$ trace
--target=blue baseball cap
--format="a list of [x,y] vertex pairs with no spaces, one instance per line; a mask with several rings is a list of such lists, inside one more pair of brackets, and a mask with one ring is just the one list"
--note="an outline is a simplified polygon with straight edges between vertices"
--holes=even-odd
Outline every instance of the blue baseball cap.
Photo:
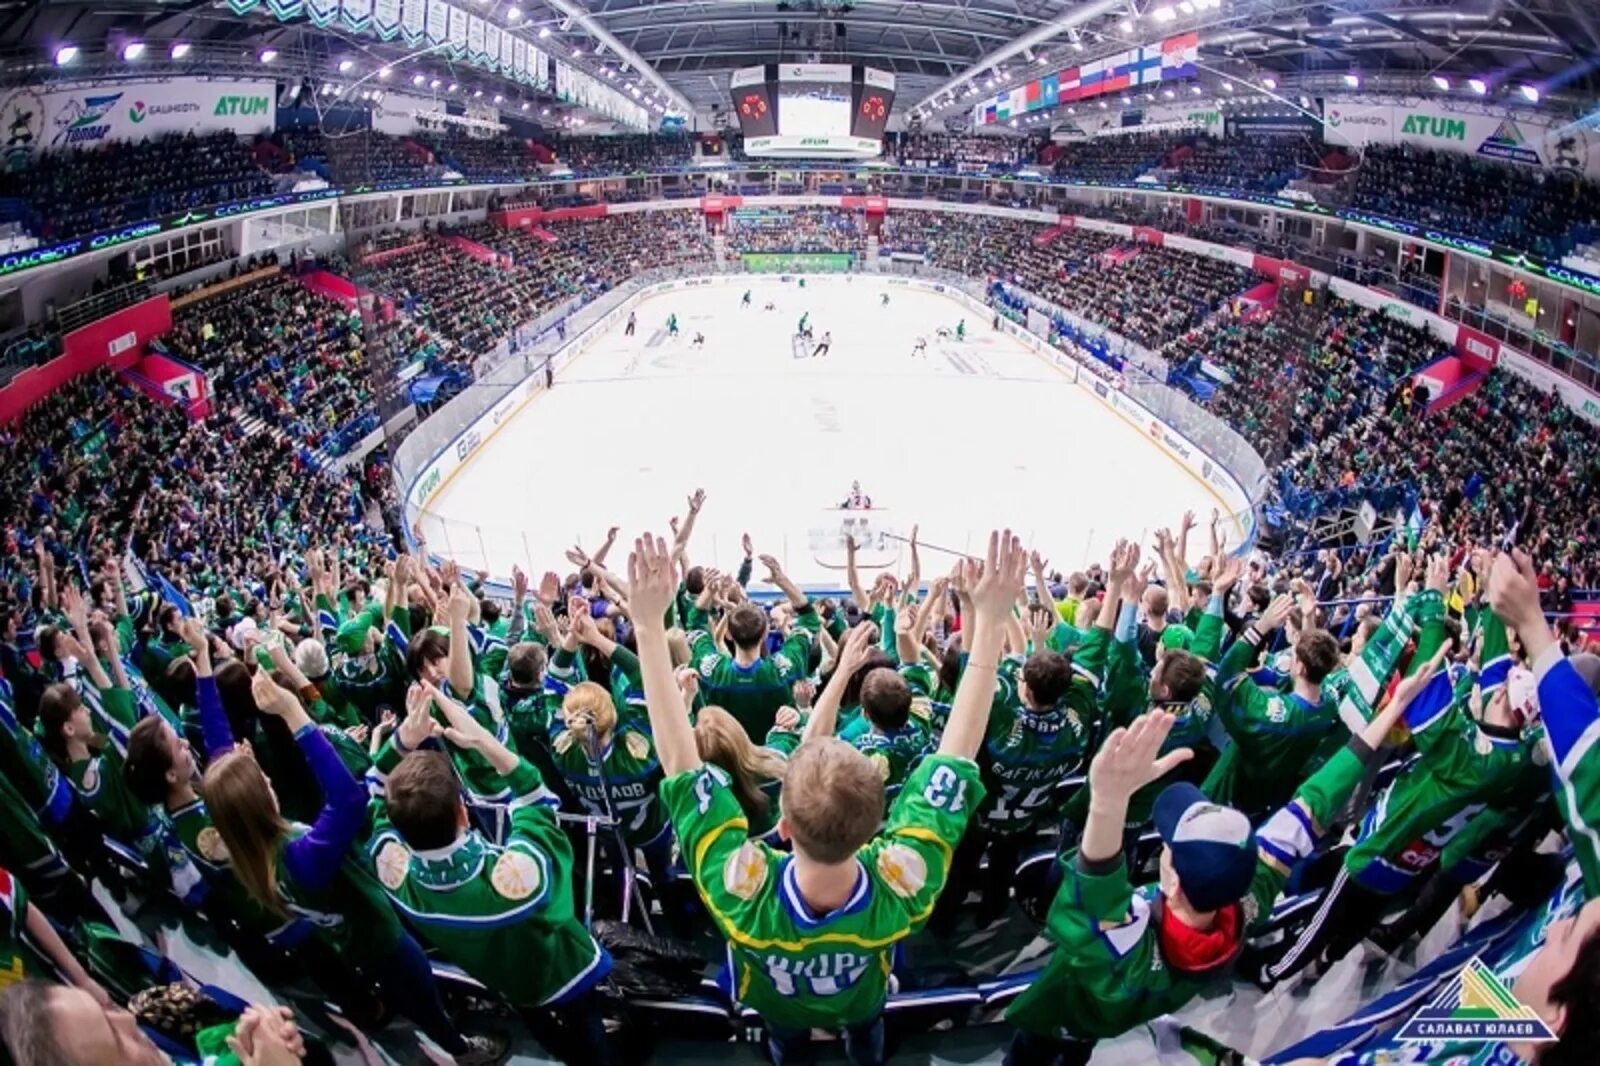
[[1152,814],[1156,828],[1168,848],[1185,897],[1199,911],[1213,911],[1242,899],[1250,889],[1257,865],[1255,836],[1248,818],[1239,810],[1211,801],[1194,783],[1180,782],[1168,786],[1157,797]]

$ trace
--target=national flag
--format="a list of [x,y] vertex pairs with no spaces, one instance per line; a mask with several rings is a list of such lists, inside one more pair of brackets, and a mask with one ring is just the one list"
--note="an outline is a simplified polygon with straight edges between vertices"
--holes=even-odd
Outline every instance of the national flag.
[[1129,51],[1112,56],[1102,61],[1105,73],[1102,83],[1102,92],[1118,91],[1128,87],[1131,82],[1131,67],[1137,52]]
[[1032,106],[1037,106],[1042,98],[1041,85],[1039,81],[1028,82],[1024,89],[1026,103]]
[[1026,86],[1020,86],[1010,90],[1010,108],[1013,115],[1019,115],[1028,110]]
[[1058,103],[1064,103],[1071,102],[1081,98],[1081,79],[1080,68],[1075,67],[1066,69],[1058,73]]
[[1161,59],[1162,53],[1155,47],[1143,47],[1132,54],[1132,61],[1129,65],[1129,73],[1131,77],[1131,83],[1135,85],[1156,83],[1160,81]]
[[1040,107],[1049,109],[1057,106],[1059,99],[1059,75],[1052,73],[1040,80]]
[[1164,40],[1161,44],[1161,81],[1169,81],[1197,77],[1197,69],[1195,64],[1198,57],[1198,33],[1188,33]]
[[981,120],[982,124],[995,124],[998,120],[996,107],[993,103],[982,107],[982,116]]
[[[1104,61],[1094,61],[1080,66],[1080,80],[1082,87],[1086,90],[1097,86],[1105,79]],[[1086,95],[1094,95],[1094,93],[1086,93]],[[1096,87],[1094,92],[1100,91]]]

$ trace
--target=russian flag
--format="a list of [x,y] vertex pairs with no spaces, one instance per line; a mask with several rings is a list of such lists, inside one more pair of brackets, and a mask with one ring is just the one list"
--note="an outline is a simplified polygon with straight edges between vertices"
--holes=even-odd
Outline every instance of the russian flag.
[[1161,44],[1161,81],[1167,81],[1197,77],[1197,71],[1195,64],[1198,57],[1198,33],[1192,32],[1164,40]]
[[983,116],[982,120],[983,124],[995,124],[998,120],[996,105],[990,104],[983,108],[982,114]]

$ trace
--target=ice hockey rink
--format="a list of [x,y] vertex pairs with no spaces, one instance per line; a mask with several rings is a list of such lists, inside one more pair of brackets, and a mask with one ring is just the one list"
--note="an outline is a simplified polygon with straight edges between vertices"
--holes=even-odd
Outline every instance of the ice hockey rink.
[[[1193,510],[1202,517],[1231,508],[1218,494],[1050,362],[971,313],[955,297],[866,277],[814,279],[805,289],[792,280],[765,276],[651,295],[638,304],[635,336],[619,321],[557,374],[555,389],[538,395],[493,434],[430,502],[421,520],[432,550],[503,579],[514,564],[536,573],[558,567],[573,544],[592,550],[614,524],[629,538],[645,528],[663,533],[697,487],[708,493],[690,548],[693,562],[731,570],[739,565],[741,534],[750,533],[757,551],[778,557],[794,581],[813,591],[844,587],[843,528],[854,529],[864,570],[909,564],[905,538],[918,526],[925,577],[949,569],[959,552],[980,552],[990,525],[1006,523],[1064,572],[1105,557],[1117,537],[1142,538]],[[806,312],[816,341],[832,333],[831,352],[813,358],[793,334]],[[853,480],[873,499],[871,514],[840,512]],[[940,336],[965,318],[966,341]],[[676,339],[665,328],[672,314],[679,320]],[[912,354],[918,338],[927,339],[926,354]]]

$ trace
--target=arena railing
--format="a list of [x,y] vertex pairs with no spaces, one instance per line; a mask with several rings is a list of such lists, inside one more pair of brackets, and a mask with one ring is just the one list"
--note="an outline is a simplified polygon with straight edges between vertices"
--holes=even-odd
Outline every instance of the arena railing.
[[[488,569],[490,540],[501,546],[516,542],[520,532],[443,518],[423,505],[442,485],[441,466],[457,467],[466,461],[494,431],[543,388],[546,361],[557,374],[581,347],[586,334],[641,291],[665,281],[692,276],[745,274],[742,263],[736,261],[721,269],[709,262],[645,271],[568,314],[559,332],[545,318],[517,331],[490,353],[477,380],[418,425],[394,451],[393,467],[409,541],[413,524],[423,531],[430,550],[470,568]],[[1254,546],[1270,481],[1266,464],[1242,436],[1176,390],[1135,372],[1119,375],[1077,345],[1063,342],[1043,317],[1018,326],[1046,344],[1058,364],[1072,366],[1074,379],[1145,431],[1216,489],[1230,492],[1235,481],[1247,504],[1228,516],[1242,533],[1230,550],[1243,554]],[[902,272],[959,292],[978,305],[993,306],[986,281],[924,264],[907,264],[905,269],[885,272],[889,277]],[[504,593],[506,574],[491,574],[490,591]],[[436,462],[453,448],[456,458],[445,465]],[[478,425],[492,412],[489,426]]]

